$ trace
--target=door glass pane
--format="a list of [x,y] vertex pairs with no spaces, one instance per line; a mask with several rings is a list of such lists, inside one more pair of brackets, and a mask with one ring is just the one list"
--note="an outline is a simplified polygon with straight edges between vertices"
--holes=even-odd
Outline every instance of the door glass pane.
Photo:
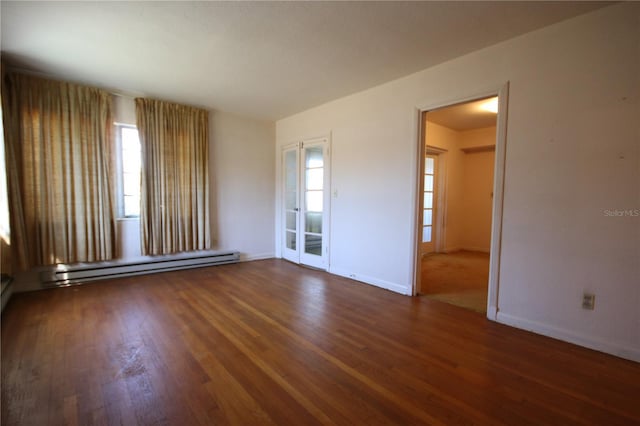
[[304,239],[304,253],[322,256],[322,229],[324,186],[324,151],[323,146],[311,146],[304,148],[305,166],[304,182],[305,198],[304,228],[305,232]]
[[311,147],[307,148],[305,147],[306,156],[305,163],[305,168],[319,168],[323,167],[323,149],[320,145],[315,147]]
[[295,210],[298,205],[298,148],[285,151],[284,167],[285,205],[285,244],[286,248],[295,251],[297,250],[297,226],[298,216]]
[[322,233],[322,213],[314,212],[305,212],[305,232],[318,233]]
[[289,173],[289,171],[288,170],[286,174],[286,178],[285,189],[288,191],[295,191],[296,189],[296,177],[295,173]]
[[296,191],[296,171],[297,167],[296,160],[296,151],[288,151],[285,155],[285,189],[288,191]]
[[317,235],[305,234],[305,252],[310,254],[314,254],[320,256],[322,249],[322,237]]
[[323,168],[317,168],[315,169],[306,169],[306,179],[305,184],[307,190],[323,190]]
[[296,219],[297,215],[296,212],[286,212],[286,229],[294,231],[297,229],[297,223]]
[[431,241],[431,231],[432,227],[430,226],[426,226],[424,227],[423,228],[423,235],[422,242],[426,243]]
[[288,191],[285,195],[285,209],[288,210],[294,210],[296,207],[296,192],[294,191]]
[[425,160],[425,173],[433,175],[434,173],[434,159],[429,157],[428,156]]
[[431,175],[425,175],[424,180],[424,190],[427,191],[433,191],[433,176]]
[[296,250],[296,234],[295,232],[287,231],[285,235],[286,235],[286,246],[287,248],[292,250]]
[[285,153],[285,210],[294,210],[297,206],[297,150],[290,150]]
[[307,191],[305,195],[305,210],[313,212],[322,212],[323,208],[323,191]]
[[432,210],[430,209],[425,209],[423,213],[423,225],[432,225]]
[[432,208],[432,203],[433,193],[431,192],[425,192],[424,195],[424,206],[423,206],[425,209],[430,208],[428,209]]

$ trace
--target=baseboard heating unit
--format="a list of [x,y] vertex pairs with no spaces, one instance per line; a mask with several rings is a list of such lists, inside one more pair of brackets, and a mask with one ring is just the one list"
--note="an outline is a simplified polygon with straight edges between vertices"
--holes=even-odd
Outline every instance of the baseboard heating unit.
[[55,287],[73,285],[98,280],[155,273],[226,264],[239,262],[239,252],[233,251],[196,251],[198,252],[181,253],[172,255],[140,257],[134,260],[87,263],[81,263],[69,265],[57,265],[54,269],[45,271],[40,274],[42,287]]

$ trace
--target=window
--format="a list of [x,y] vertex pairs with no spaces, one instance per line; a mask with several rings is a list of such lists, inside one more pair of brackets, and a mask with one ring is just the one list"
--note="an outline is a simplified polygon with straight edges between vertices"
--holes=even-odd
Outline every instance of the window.
[[138,131],[136,127],[127,125],[116,124],[116,131],[117,173],[118,215],[121,218],[139,217],[140,211],[140,186],[141,164],[141,148],[138,135]]

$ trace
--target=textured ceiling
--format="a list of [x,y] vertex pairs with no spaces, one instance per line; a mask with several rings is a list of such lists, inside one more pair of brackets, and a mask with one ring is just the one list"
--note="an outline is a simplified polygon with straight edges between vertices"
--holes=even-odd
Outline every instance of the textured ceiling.
[[429,67],[464,54],[603,6],[601,2],[206,2],[19,2],[1,1],[1,53],[12,67],[43,73],[49,76],[98,86],[132,95],[143,95],[215,109],[268,120],[278,119],[326,102]]

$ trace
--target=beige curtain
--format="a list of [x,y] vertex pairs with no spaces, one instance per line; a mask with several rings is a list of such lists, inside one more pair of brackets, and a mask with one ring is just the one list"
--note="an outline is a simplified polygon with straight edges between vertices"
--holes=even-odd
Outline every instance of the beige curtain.
[[23,269],[38,265],[98,261],[112,259],[116,251],[115,213],[112,182],[112,135],[111,96],[105,91],[78,85],[16,74],[7,74],[3,82],[3,97],[5,120],[5,141],[8,173],[12,252],[17,267]]
[[147,255],[154,255],[196,250],[210,249],[208,171],[208,111],[171,103],[147,99],[136,98],[136,115],[142,150],[141,209],[141,224],[142,254]]

